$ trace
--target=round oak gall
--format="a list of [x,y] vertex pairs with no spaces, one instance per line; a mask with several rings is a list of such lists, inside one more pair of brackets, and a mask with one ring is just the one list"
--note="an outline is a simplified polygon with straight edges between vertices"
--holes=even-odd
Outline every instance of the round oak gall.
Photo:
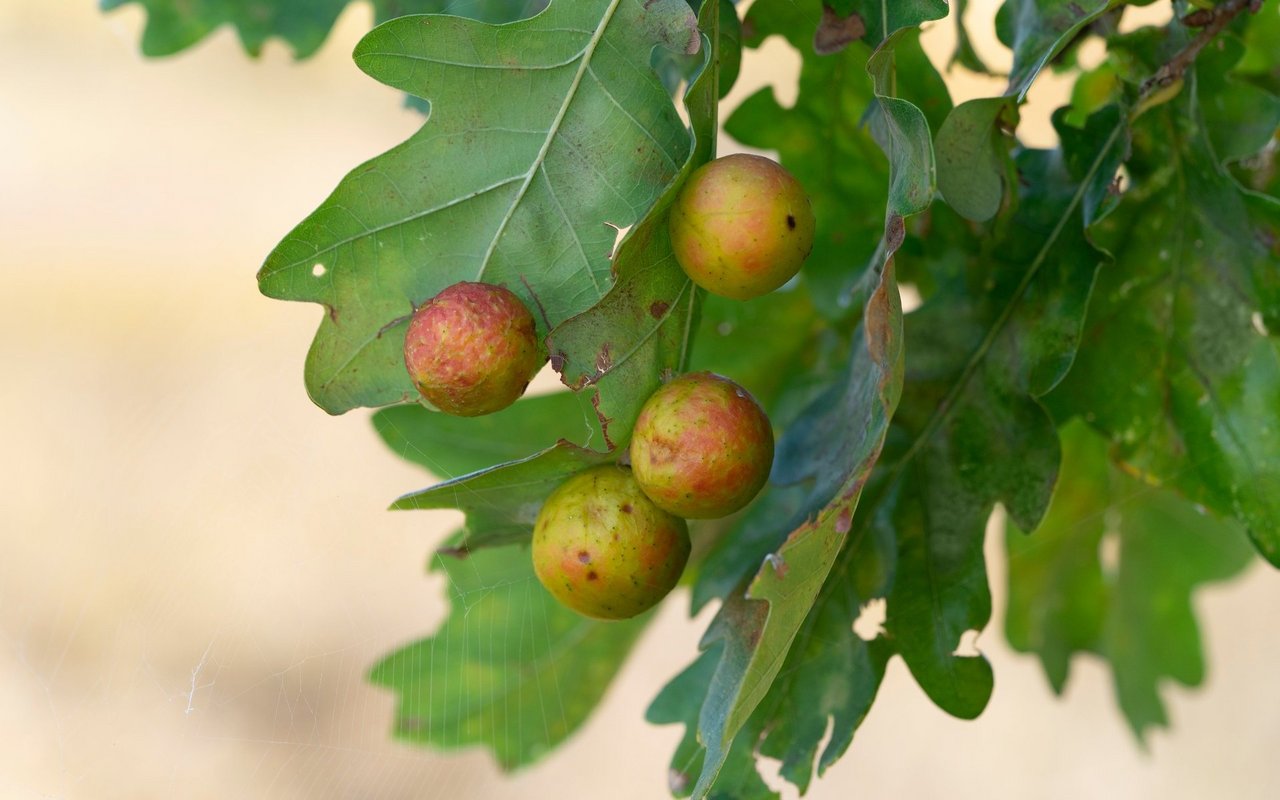
[[630,446],[631,465],[637,482],[658,507],[685,518],[718,518],[743,508],[756,496],[768,479],[774,455],[774,438],[767,415],[751,395],[737,383],[708,371],[683,375],[660,387],[645,403],[636,422]]
[[692,549],[685,521],[658,508],[641,491],[628,469],[613,464],[589,469],[570,478],[549,496],[536,518],[532,541],[533,566],[540,581],[562,604],[588,617],[613,620],[631,618],[653,607],[676,586]]
[[440,411],[459,416],[478,416],[506,408],[521,396],[543,362],[533,316],[519,298],[504,287],[482,283],[462,282],[449,286],[414,312],[404,342],[404,359],[410,377],[423,397]]
[[761,296],[783,285],[797,273],[813,247],[816,220],[802,186],[787,170],[768,158],[736,153],[710,162],[695,170],[681,190],[670,211],[669,226],[674,254],[682,268],[696,284],[715,294],[740,300]]

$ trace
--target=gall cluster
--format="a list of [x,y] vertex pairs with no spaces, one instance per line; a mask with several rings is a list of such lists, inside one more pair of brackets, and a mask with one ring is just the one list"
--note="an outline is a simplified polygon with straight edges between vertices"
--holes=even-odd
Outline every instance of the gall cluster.
[[[773,431],[765,411],[747,391],[727,377],[700,371],[669,380],[648,398],[636,421],[628,452],[630,467],[614,464],[590,468],[568,479],[547,498],[538,515],[532,538],[533,565],[540,582],[563,604],[588,617],[625,620],[654,607],[678,583],[692,549],[686,519],[722,518],[747,506],[767,482],[774,455]],[[778,164],[764,157],[738,154],[706,163],[689,177],[669,212],[669,234],[676,260],[694,283],[712,293],[743,301],[769,293],[796,275],[813,246],[815,222],[808,198],[797,180]],[[405,336],[404,359],[410,377],[427,404],[450,415],[471,416],[493,413],[516,402],[547,358],[530,310],[518,296],[503,286],[464,282],[448,287],[415,311]]]

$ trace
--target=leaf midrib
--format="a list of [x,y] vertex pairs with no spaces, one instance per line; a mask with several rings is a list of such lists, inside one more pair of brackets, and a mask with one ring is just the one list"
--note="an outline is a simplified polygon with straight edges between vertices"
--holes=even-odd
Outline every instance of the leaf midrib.
[[581,60],[572,82],[539,150],[501,221],[482,259],[475,281],[482,281],[491,262],[493,254],[509,223],[532,183],[534,177],[543,164],[552,144],[555,140],[569,108],[577,96],[583,77],[587,73],[591,60],[622,0],[612,0],[606,9],[594,34],[581,53]]

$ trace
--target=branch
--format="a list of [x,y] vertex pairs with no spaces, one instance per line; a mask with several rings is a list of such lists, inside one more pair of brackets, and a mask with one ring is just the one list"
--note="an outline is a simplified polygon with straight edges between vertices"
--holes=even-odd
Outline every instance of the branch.
[[1186,26],[1202,28],[1201,32],[1184,48],[1142,84],[1138,107],[1145,107],[1145,101],[1158,94],[1164,89],[1180,81],[1188,68],[1193,64],[1200,51],[1222,31],[1234,18],[1247,9],[1252,13],[1257,13],[1263,0],[1229,0],[1210,10],[1202,9],[1189,14],[1180,21]]

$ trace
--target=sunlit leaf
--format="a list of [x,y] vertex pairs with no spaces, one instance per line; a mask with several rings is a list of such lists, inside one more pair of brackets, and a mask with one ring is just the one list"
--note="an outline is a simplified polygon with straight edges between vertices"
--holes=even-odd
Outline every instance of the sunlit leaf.
[[699,45],[695,17],[683,0],[558,0],[539,16],[500,27],[444,15],[403,17],[376,28],[357,47],[355,57],[361,68],[385,83],[431,101],[431,115],[421,130],[404,144],[354,170],[320,208],[293,230],[267,259],[259,274],[260,290],[272,297],[321,303],[327,310],[307,359],[307,387],[314,401],[333,414],[361,405],[383,405],[416,396],[402,364],[403,333],[412,309],[454,282],[471,279],[507,286],[533,309],[541,334],[598,301],[613,283],[609,259],[616,226],[629,226],[647,211],[687,158],[689,136],[648,62],[654,44],[690,51]]

